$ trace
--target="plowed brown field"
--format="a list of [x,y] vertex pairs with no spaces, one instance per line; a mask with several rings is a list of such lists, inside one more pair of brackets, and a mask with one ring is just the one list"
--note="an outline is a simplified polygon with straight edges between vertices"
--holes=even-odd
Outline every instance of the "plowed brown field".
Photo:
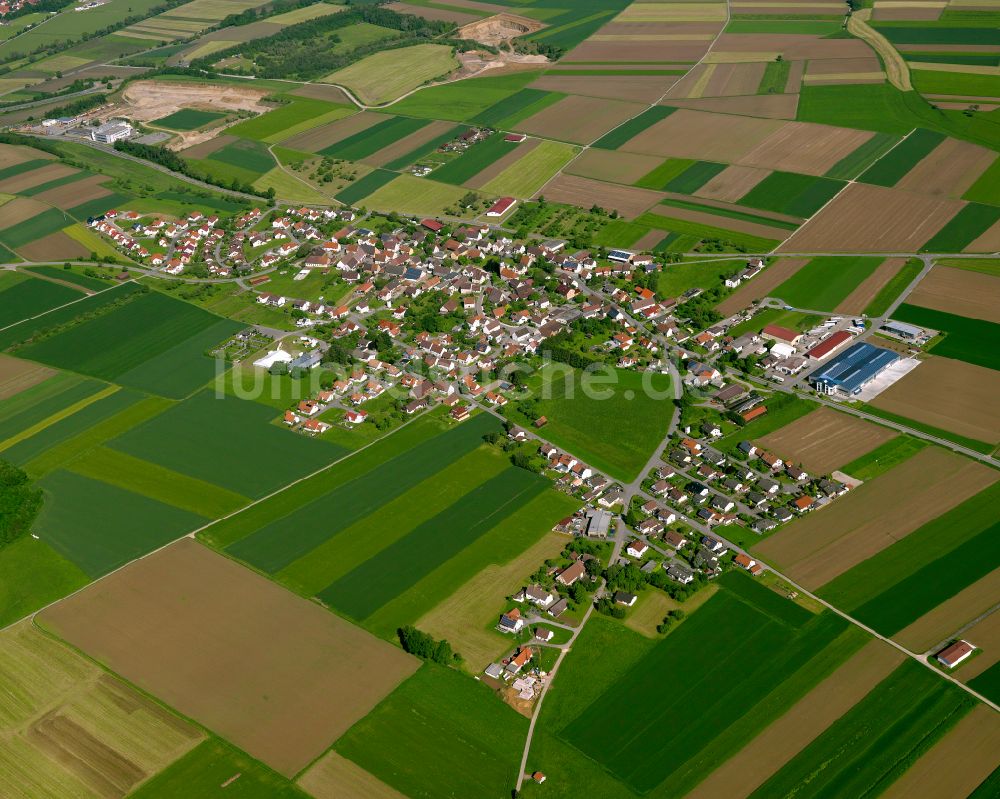
[[637,216],[650,208],[663,197],[661,193],[644,189],[615,185],[566,174],[560,174],[544,187],[543,194],[547,200],[571,204],[584,208],[589,208],[596,204],[608,210],[615,209],[623,216],[630,218]]
[[1000,277],[971,271],[937,265],[928,273],[906,299],[907,303],[962,316],[977,318],[1000,324]]

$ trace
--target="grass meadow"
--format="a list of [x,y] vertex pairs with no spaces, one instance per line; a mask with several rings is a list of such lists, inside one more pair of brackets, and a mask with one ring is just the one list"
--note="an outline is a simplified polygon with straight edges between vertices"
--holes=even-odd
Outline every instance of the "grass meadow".
[[[393,113],[416,117],[455,121],[478,120],[481,114],[492,114],[491,110],[538,78],[540,73],[536,71],[525,71],[505,75],[474,78],[424,88],[392,105]],[[506,114],[508,107],[499,110]]]
[[507,141],[502,133],[495,133],[486,140],[473,145],[456,158],[439,167],[432,172],[430,177],[436,181],[456,185],[461,185],[514,149],[518,145]]
[[788,305],[812,310],[831,311],[877,268],[883,259],[878,257],[854,256],[850,257],[821,256],[812,259],[791,277],[770,292],[772,296],[779,297]]
[[[975,203],[969,203],[964,207],[929,240],[922,246],[921,250],[927,252],[954,253],[963,251],[1000,220],[1000,207]],[[987,245],[982,245],[978,251],[984,252]]]
[[919,274],[923,267],[923,262],[917,259],[908,259],[896,274],[886,282],[865,308],[864,313],[872,317],[882,316],[888,310],[892,303]]
[[431,44],[422,44],[375,53],[325,77],[323,81],[348,87],[362,102],[377,105],[393,100],[431,80],[444,76],[458,66],[451,47]]
[[453,670],[427,663],[336,742],[334,750],[357,764],[382,781],[413,799],[432,799],[443,796],[506,796],[516,781],[521,749],[527,732],[528,720],[500,701],[484,686]]
[[58,553],[45,542],[31,537],[24,537],[0,548],[0,627],[4,627],[87,584],[90,579],[79,567]]
[[485,184],[482,188],[483,193],[495,195],[506,195],[523,198],[531,197],[538,191],[561,169],[570,162],[579,150],[574,146],[558,142],[542,141],[538,146]]
[[843,467],[839,470],[862,481],[871,480],[908,459],[928,445],[926,441],[906,435],[898,435]]
[[231,135],[273,143],[326,123],[351,115],[354,111],[351,107],[321,100],[283,95],[282,99],[290,101],[267,113],[239,123],[229,128],[226,132]]
[[945,139],[943,133],[918,128],[860,176],[860,182],[889,187],[893,186]]
[[824,177],[817,177],[785,172],[772,172],[738,201],[742,204],[761,209],[807,218],[811,216],[836,195],[845,186],[843,182]]
[[614,150],[619,148],[637,135],[656,123],[672,114],[677,109],[669,106],[653,106],[648,110],[629,120],[606,134],[593,145],[595,147]]
[[211,112],[185,108],[162,118],[153,120],[150,124],[172,130],[183,131],[195,130],[225,117],[224,113]]
[[30,278],[19,281],[0,292],[0,328],[6,327],[54,308],[81,299],[85,296],[82,292],[66,286],[38,278]]
[[[529,380],[529,386],[535,390],[537,412],[548,419],[542,434],[554,444],[581,458],[590,465],[617,479],[629,480],[636,476],[657,447],[669,424],[673,411],[670,376],[615,369],[613,382],[565,367],[552,365]],[[505,414],[519,425],[530,427],[533,421],[518,411],[512,403]],[[658,396],[651,396],[645,388],[647,384]],[[591,387],[592,398],[585,393],[585,387]],[[550,398],[544,398],[547,385]]]

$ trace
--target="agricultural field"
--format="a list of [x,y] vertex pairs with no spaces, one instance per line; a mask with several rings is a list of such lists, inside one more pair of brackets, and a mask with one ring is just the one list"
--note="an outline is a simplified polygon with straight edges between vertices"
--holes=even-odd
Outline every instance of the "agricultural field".
[[38,616],[41,624],[127,679],[223,736],[285,776],[295,775],[418,668],[418,661],[192,540],[184,539],[88,588]]
[[90,660],[25,621],[4,630],[0,636],[0,674],[6,687],[4,703],[0,704],[0,733],[5,741],[0,751],[0,792],[7,796],[123,796],[144,780],[178,760],[201,741],[205,734],[197,727],[115,677],[104,672]]
[[870,452],[897,434],[889,429],[823,407],[762,438],[757,439],[754,443],[778,454],[784,461],[796,463],[812,474],[820,475],[828,474],[844,465]]
[[425,44],[373,54],[323,78],[324,82],[344,86],[353,92],[363,102],[374,106],[395,100],[428,82],[445,76],[457,67],[458,63],[448,46]]
[[192,109],[183,109],[165,117],[151,121],[151,125],[179,131],[186,131],[199,129],[226,117],[224,114]]
[[65,285],[40,278],[29,277],[26,273],[12,273],[11,278],[0,283],[0,327],[5,327],[61,306],[83,299],[85,295],[80,291]]
[[786,281],[772,290],[771,295],[780,298],[786,303],[795,307],[819,310],[833,310],[846,300],[856,287],[872,275],[883,261],[877,257],[850,257],[822,256],[813,259]]
[[907,296],[907,305],[917,306],[952,315],[970,317],[1000,325],[1000,313],[994,300],[1000,293],[1000,277],[967,270],[938,265],[933,268],[920,282],[914,291]]
[[991,485],[996,479],[992,471],[986,467],[936,447],[928,447],[876,478],[853,490],[827,508],[795,521],[754,548],[755,552],[776,565],[807,588],[818,588],[864,561],[877,555],[916,530]]
[[211,379],[217,367],[204,351],[239,331],[240,325],[158,292],[139,291],[124,296],[119,292],[112,306],[105,306],[102,313],[93,314],[93,302],[84,301],[73,306],[81,317],[52,319],[56,326],[43,338],[36,337],[16,349],[18,356],[60,368],[66,368],[123,385],[178,399],[188,395]]
[[893,318],[941,332],[945,336],[930,346],[930,351],[937,356],[954,359],[993,370],[1000,369],[1000,323],[958,315],[944,311],[904,303],[893,313]]
[[[516,777],[521,746],[529,722],[511,708],[500,702],[483,686],[453,671],[428,663],[336,742],[334,749],[339,755],[355,763],[382,782],[410,797],[425,799],[443,795],[460,796],[480,796],[504,794]],[[456,765],[445,769],[439,767],[442,760]],[[395,744],[405,739],[409,745],[401,748]]]

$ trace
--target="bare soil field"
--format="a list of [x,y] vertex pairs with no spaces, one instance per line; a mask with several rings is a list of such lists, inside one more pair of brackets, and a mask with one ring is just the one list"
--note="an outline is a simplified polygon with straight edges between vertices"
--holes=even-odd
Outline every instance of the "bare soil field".
[[56,370],[28,361],[23,360],[6,355],[0,353],[0,400],[13,396],[31,387],[56,374]]
[[465,182],[463,185],[469,188],[479,189],[541,144],[542,139],[531,138],[519,143],[507,153]]
[[727,202],[735,202],[745,195],[772,172],[771,171],[742,166],[730,166],[710,180],[695,192],[695,196]]
[[588,144],[596,140],[608,131],[645,110],[643,106],[636,103],[616,101],[580,96],[569,96],[523,121],[516,127],[520,130],[544,137],[581,144]]
[[826,39],[817,35],[791,34],[722,34],[713,48],[712,55],[722,58],[727,54],[750,55],[757,55],[759,58],[748,58],[744,60],[772,60],[780,53],[785,60],[794,61],[799,60],[869,58],[872,52],[870,48],[861,41],[854,39]]
[[335,739],[366,714],[420,665],[414,658],[187,537],[112,574],[40,614],[41,624],[163,701],[214,730],[281,773],[292,776],[322,753]]
[[981,319],[1000,324],[1000,277],[972,271],[937,265],[923,278],[912,293],[906,298],[907,303],[963,316]]
[[[244,110],[260,114],[272,109],[263,100],[270,92],[266,90],[227,84],[192,84],[144,80],[129,84],[122,95],[123,102],[105,114],[112,116],[121,116],[142,122],[148,122],[168,116],[184,108],[190,108],[216,112]],[[209,130],[180,132],[175,149],[191,146],[211,138],[218,132],[218,127]]]
[[82,244],[61,231],[57,231],[48,235],[17,248],[18,253],[28,260],[41,262],[55,260],[87,258],[91,252]]
[[640,251],[650,250],[667,236],[668,232],[663,230],[651,229],[632,245],[635,250]]
[[785,92],[792,93],[796,93],[800,91],[801,85],[807,62],[799,60],[790,62],[791,65],[785,87]]
[[800,463],[811,475],[825,475],[858,458],[874,449],[897,434],[889,429],[825,407],[821,407],[755,442],[787,460]]
[[142,781],[182,756],[204,738],[202,731],[83,658],[68,647],[33,627],[29,620],[6,629],[0,637],[0,678],[4,687],[0,710],[0,793],[4,797],[95,797],[120,799]]
[[238,137],[226,134],[223,134],[195,145],[185,148],[181,153],[184,157],[195,159],[201,159],[209,157],[210,155],[237,140]]
[[964,204],[956,200],[930,197],[890,188],[855,183],[850,185],[779,247],[779,251],[810,252],[915,252],[960,211]]
[[657,101],[677,77],[673,76],[577,76],[568,71],[557,73],[550,72],[531,84],[530,88],[596,97],[650,103]]
[[608,210],[614,209],[627,218],[632,218],[644,212],[660,201],[663,196],[661,193],[645,189],[614,185],[571,175],[560,174],[544,187],[543,194],[547,200],[571,204],[583,208],[589,208],[596,204]]
[[997,473],[985,466],[936,447],[928,447],[889,471],[836,500],[828,507],[817,510],[792,523],[754,549],[756,553],[780,565],[790,577],[809,589],[815,589],[862,561],[871,557],[996,481]]
[[95,175],[64,186],[53,188],[35,195],[36,199],[63,209],[70,208],[111,194],[110,190],[101,185],[109,179],[104,175]]
[[507,636],[486,628],[491,613],[501,613],[504,598],[521,587],[521,582],[540,562],[558,555],[569,541],[565,535],[551,532],[523,552],[515,559],[503,565],[492,564],[479,572],[460,587],[450,596],[416,622],[414,626],[438,638],[446,638],[456,651],[460,652],[473,669],[479,670],[500,657],[511,648],[511,641]]
[[948,137],[913,168],[896,184],[896,188],[925,193],[934,196],[947,196],[960,198],[997,158],[997,153],[980,146]]
[[354,105],[340,87],[324,84],[307,84],[291,92],[292,95],[311,99],[316,99],[348,105]]
[[740,220],[704,212],[669,206],[664,206],[654,209],[656,213],[683,220],[717,227],[772,239],[782,240],[789,235],[789,231],[783,228],[773,227],[759,223]]
[[799,122],[789,122],[736,162],[740,164],[821,176],[837,163],[870,139],[874,135],[870,132]]
[[833,309],[838,313],[862,313],[879,292],[899,271],[905,263],[905,259],[896,258],[885,260],[840,303]]
[[787,123],[772,120],[732,116],[682,109],[651,126],[628,141],[620,150],[654,155],[711,160],[719,162],[730,163],[744,156]]
[[416,15],[430,20],[452,22],[458,25],[464,25],[483,19],[475,14],[440,8],[410,5],[404,2],[394,2],[386,7],[399,13]]
[[742,799],[749,795],[869,693],[875,686],[903,661],[905,655],[881,641],[872,640],[834,672],[810,691],[789,710],[760,733],[748,744],[714,771],[688,795],[686,799]]
[[570,62],[600,61],[609,62],[619,62],[625,60],[643,62],[660,62],[664,61],[695,62],[703,56],[710,43],[711,36],[707,40],[700,37],[696,40],[662,40],[642,41],[633,39],[623,40],[587,40],[577,46],[566,60]]
[[903,8],[887,8],[883,6],[877,6],[874,10],[873,19],[877,21],[924,21],[937,20],[946,4],[921,4],[918,6]]
[[434,121],[413,133],[398,140],[386,147],[363,159],[363,162],[376,167],[382,166],[406,154],[424,144],[454,128],[454,123],[441,121]]
[[590,148],[582,152],[565,170],[569,173],[597,180],[628,184],[632,184],[661,164],[663,159],[653,156]]
[[6,229],[20,223],[33,218],[48,210],[48,206],[33,199],[19,197],[3,205],[3,214],[0,223],[0,229]]
[[0,193],[15,194],[38,185],[70,175],[76,174],[79,170],[60,163],[53,163],[9,178],[0,182]]
[[[666,100],[672,100],[676,98],[701,98],[705,86],[710,78],[712,73],[708,64],[700,63],[694,66],[665,93]],[[710,68],[714,71],[714,64]]]
[[983,651],[978,655],[961,666],[960,677],[963,681],[967,681],[984,672],[1000,659],[1000,611],[995,611],[961,633],[962,638],[971,642]]
[[965,588],[961,591],[895,634],[893,638],[913,651],[923,652],[944,643],[958,629],[996,606],[1000,591],[1000,567]]
[[282,146],[292,149],[308,152],[317,152],[343,139],[363,131],[387,119],[386,115],[373,112],[363,112],[328,123],[294,136],[282,142]]
[[406,799],[405,796],[381,781],[357,765],[331,750],[300,777],[296,783],[316,799]]
[[817,59],[808,62],[807,75],[824,75],[846,73],[882,72],[881,62],[874,56],[865,58]]
[[1000,222],[997,222],[988,229],[979,237],[963,250],[965,252],[995,252],[1000,251]]
[[0,168],[4,168],[32,160],[41,159],[52,160],[57,157],[48,153],[30,148],[17,145],[0,144]]
[[721,114],[740,115],[777,120],[794,119],[797,112],[798,94],[778,94],[774,95],[756,95],[724,98],[672,99],[662,104],[688,109]]
[[768,266],[759,274],[751,280],[743,284],[733,293],[716,306],[720,314],[729,315],[749,306],[752,301],[763,298],[769,295],[770,291],[788,279],[809,262],[810,258],[782,258]]
[[1000,714],[980,703],[886,790],[883,799],[907,799],[918,796],[970,796],[1000,763]]
[[703,97],[714,97],[748,95],[755,95],[763,75],[766,66],[763,62],[741,64],[739,63],[717,65],[713,74],[702,94]]
[[1000,442],[1000,404],[995,400],[1000,394],[1000,375],[997,371],[953,359],[932,356],[876,397],[871,403],[875,407],[967,437],[991,443]]

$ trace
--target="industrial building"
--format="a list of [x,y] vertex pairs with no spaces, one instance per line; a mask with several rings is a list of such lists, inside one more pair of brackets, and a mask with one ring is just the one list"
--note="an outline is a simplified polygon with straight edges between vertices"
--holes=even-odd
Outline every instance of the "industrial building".
[[134,132],[132,127],[128,122],[118,121],[112,121],[92,129],[91,134],[91,139],[99,143],[112,144],[119,140],[128,139]]
[[830,395],[840,394],[846,396],[853,396],[859,394],[864,386],[876,378],[886,368],[897,361],[899,356],[892,351],[863,342],[854,345],[836,357],[825,366],[813,372],[809,377],[810,384],[819,392]]

